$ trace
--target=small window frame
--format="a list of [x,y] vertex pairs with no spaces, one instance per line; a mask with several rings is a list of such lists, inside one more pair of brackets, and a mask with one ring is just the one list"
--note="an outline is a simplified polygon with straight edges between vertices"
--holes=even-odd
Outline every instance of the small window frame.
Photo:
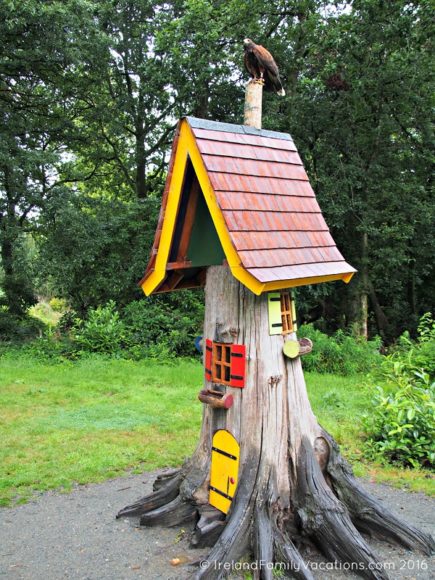
[[286,335],[295,332],[293,321],[293,316],[292,297],[290,292],[286,291],[281,291],[280,294],[281,316],[282,322],[282,329],[281,334]]
[[212,382],[218,384],[222,384],[227,386],[231,386],[231,350],[232,344],[215,342],[213,340],[212,353]]

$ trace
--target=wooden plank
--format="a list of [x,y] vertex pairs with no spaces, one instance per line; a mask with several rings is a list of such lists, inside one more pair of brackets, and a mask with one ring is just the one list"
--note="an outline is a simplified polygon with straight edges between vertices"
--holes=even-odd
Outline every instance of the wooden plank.
[[269,250],[292,249],[315,247],[336,247],[330,233],[325,231],[317,232],[305,232],[301,231],[283,232],[256,232],[253,234],[250,232],[232,232],[231,236],[234,244],[238,251],[255,250]]
[[241,191],[268,194],[287,195],[304,195],[314,197],[314,192],[306,177],[304,180],[290,179],[283,179],[271,177],[254,177],[254,178],[232,173],[227,173],[211,172],[208,174],[214,190],[235,192],[236,191]]
[[204,164],[209,172],[216,172],[220,174],[224,173],[241,175],[246,179],[256,177],[271,177],[279,179],[288,180],[296,179],[303,180],[309,180],[302,164],[298,164],[282,163],[229,158],[207,155],[203,155]]
[[199,195],[202,194],[198,180],[195,175],[190,191],[186,213],[177,254],[177,262],[187,260],[187,253],[195,218]]
[[267,249],[263,250],[256,250],[240,251],[239,253],[242,263],[245,268],[265,268],[269,267],[304,264],[336,262],[344,259],[337,247],[323,248],[321,252],[318,248],[310,247],[312,248],[302,248],[271,250]]
[[264,211],[285,212],[312,213],[320,213],[320,208],[315,197],[270,194],[268,195],[258,193],[217,191],[216,197],[222,210],[233,210]]
[[321,213],[312,213],[284,212],[280,213],[267,211],[263,211],[254,212],[246,211],[222,210],[227,227],[230,232],[237,231],[261,231],[265,232],[278,231],[329,231],[328,227]]
[[235,144],[218,141],[199,139],[197,141],[201,153],[206,154],[232,158],[253,159],[286,163],[302,164],[299,155],[296,151],[292,151],[268,148],[261,146],[242,144],[233,145]]
[[197,140],[204,139],[221,142],[237,144],[242,144],[251,145],[275,149],[279,149],[291,151],[297,151],[296,147],[292,141],[284,139],[280,139],[246,134],[240,134],[229,132],[224,132],[193,128],[193,132]]
[[193,264],[189,261],[185,261],[179,260],[181,261],[172,262],[168,262],[166,266],[166,270],[177,270],[191,268]]
[[[255,278],[264,283],[277,281],[282,282],[299,279],[314,279],[319,277],[334,276],[339,276],[340,278],[345,275],[356,271],[343,260],[339,262],[328,262],[299,265],[289,265],[280,267],[264,268],[249,268],[248,270]],[[310,281],[307,284],[316,282]]]

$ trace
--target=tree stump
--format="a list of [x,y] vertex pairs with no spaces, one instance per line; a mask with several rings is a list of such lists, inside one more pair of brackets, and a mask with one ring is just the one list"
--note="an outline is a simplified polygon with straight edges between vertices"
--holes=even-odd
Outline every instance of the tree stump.
[[[227,410],[204,405],[202,428],[196,451],[177,473],[172,473],[166,481],[159,481],[155,492],[120,511],[118,516],[140,516],[143,525],[176,525],[207,513],[211,457],[212,437],[217,429],[227,429],[240,444],[239,484],[229,512],[224,519],[203,515],[200,526],[194,533],[194,545],[209,545],[207,533],[214,544],[207,559],[211,564],[209,568],[198,572],[197,578],[221,578],[224,574],[223,563],[236,562],[250,552],[257,561],[288,563],[288,575],[297,578],[313,578],[297,549],[301,542],[308,541],[316,546],[329,560],[358,563],[360,574],[367,578],[383,579],[388,577],[359,531],[368,532],[428,554],[434,549],[433,539],[399,520],[359,486],[332,437],[323,430],[312,411],[308,397],[300,357],[291,360],[283,355],[284,341],[297,339],[295,334],[269,336],[267,295],[256,296],[234,279],[227,266],[210,266],[207,271],[204,337],[220,342],[246,345],[247,353],[246,383],[244,388],[226,388],[233,395],[233,405]],[[260,572],[260,578],[272,578],[272,570],[264,565]]]

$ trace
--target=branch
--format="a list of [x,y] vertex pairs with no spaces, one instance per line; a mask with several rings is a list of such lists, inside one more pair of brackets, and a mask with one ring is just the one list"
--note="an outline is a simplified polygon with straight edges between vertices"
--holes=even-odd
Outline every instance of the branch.
[[148,157],[157,150],[158,150],[167,138],[170,133],[174,130],[177,124],[176,122],[175,124],[167,128],[155,144],[151,147],[145,152],[145,157]]

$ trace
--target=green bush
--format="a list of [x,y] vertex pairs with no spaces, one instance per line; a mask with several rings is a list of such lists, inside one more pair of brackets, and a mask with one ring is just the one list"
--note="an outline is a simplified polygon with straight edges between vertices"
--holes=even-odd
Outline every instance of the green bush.
[[104,306],[100,306],[89,311],[88,318],[84,321],[77,319],[75,329],[73,329],[73,334],[75,342],[86,352],[94,352],[108,354],[119,354],[126,341],[125,325],[121,320],[114,301],[110,301]]
[[405,332],[399,339],[398,343],[392,351],[398,355],[402,361],[406,363],[409,367],[416,368],[422,368],[430,375],[431,380],[435,380],[435,321],[430,313],[426,313],[420,319],[417,330],[417,337],[416,341],[412,341],[408,332]]
[[54,297],[50,299],[49,304],[54,312],[58,312],[63,313],[67,310],[67,302],[65,299],[61,298]]
[[61,317],[56,328],[47,328],[40,337],[26,347],[26,352],[40,358],[55,360],[75,359],[86,356],[91,353],[98,353],[137,360],[147,358],[169,361],[178,356],[190,357],[198,355],[194,345],[194,338],[202,333],[204,311],[202,291],[186,291],[164,296],[157,296],[132,302],[123,310],[118,310],[114,301],[109,301],[106,305],[89,309],[86,319],[81,319],[74,310],[67,310]]
[[155,358],[169,358],[177,356],[195,356],[196,352],[194,345],[195,336],[202,335],[204,310],[203,301],[203,295],[201,291],[181,291],[163,296],[155,296],[130,303],[124,310],[122,314],[122,319],[125,325],[127,342],[130,352],[134,358],[150,357]]
[[406,361],[399,360],[401,356],[397,353],[386,358],[382,365],[384,379],[387,383],[385,388],[378,386],[372,403],[374,407],[364,420],[365,427],[368,438],[366,444],[366,455],[371,458],[382,456],[390,461],[413,467],[435,467],[435,383],[431,383],[429,374],[420,369],[414,368]]
[[53,362],[61,362],[75,360],[83,357],[85,353],[80,349],[78,344],[72,340],[67,336],[60,336],[53,332],[48,330],[43,336],[28,343],[21,349],[21,354],[27,355],[33,358]]
[[41,321],[30,316],[25,315],[21,316],[11,313],[6,310],[0,310],[0,341],[15,343],[19,343],[35,339],[37,337],[42,335],[45,329],[45,324]]
[[417,341],[412,341],[408,332],[402,335],[392,353],[384,359],[376,375],[386,386],[377,387],[373,401],[373,409],[365,421],[367,436],[366,452],[369,457],[382,455],[391,461],[414,467],[420,466],[435,467],[435,382],[435,322],[428,312],[419,320]]
[[312,324],[302,325],[298,332],[299,337],[307,337],[313,341],[313,349],[311,353],[303,358],[303,367],[307,371],[345,375],[370,372],[382,359],[379,350],[382,344],[378,337],[370,341],[354,337],[340,330],[333,335],[329,336],[314,328]]

